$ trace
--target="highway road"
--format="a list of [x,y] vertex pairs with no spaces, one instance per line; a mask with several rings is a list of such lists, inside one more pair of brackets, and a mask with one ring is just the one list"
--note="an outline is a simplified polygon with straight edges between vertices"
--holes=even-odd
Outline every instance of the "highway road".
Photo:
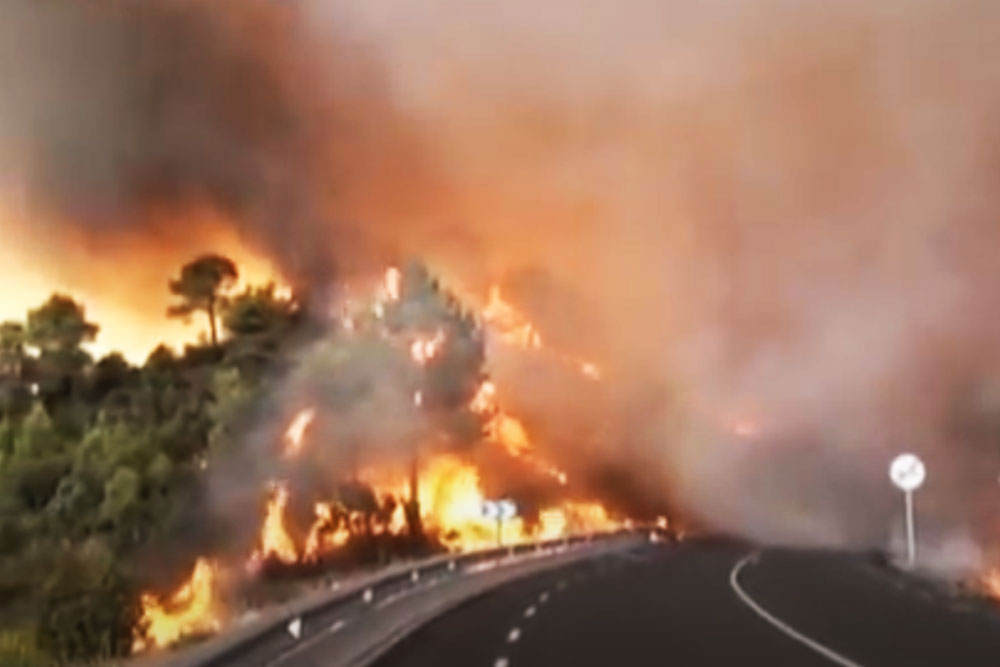
[[1000,614],[986,602],[952,597],[914,578],[894,572],[860,556],[815,551],[761,550],[732,541],[704,540],[673,546],[651,546],[584,562],[515,582],[467,602],[398,642],[377,663],[378,667],[464,667],[647,666],[770,665],[867,667],[890,666],[995,667],[1000,664]]

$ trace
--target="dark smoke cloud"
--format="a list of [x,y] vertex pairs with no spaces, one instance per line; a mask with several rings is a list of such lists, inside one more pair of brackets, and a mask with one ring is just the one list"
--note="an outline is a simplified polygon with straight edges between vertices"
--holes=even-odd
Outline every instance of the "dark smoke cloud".
[[[186,218],[207,209],[236,224],[245,239],[278,259],[290,279],[320,287],[331,280],[335,254],[349,268],[377,252],[372,234],[360,234],[353,218],[364,216],[371,226],[385,221],[392,206],[385,199],[387,185],[411,170],[410,185],[419,181],[416,144],[405,135],[376,69],[362,51],[327,31],[322,53],[309,42],[294,4],[259,1],[144,0],[49,1],[12,0],[0,7],[0,86],[5,91],[0,113],[0,143],[5,167],[33,210],[56,231],[70,229],[98,245],[101,240],[129,234],[178,245],[191,240]],[[393,194],[405,202],[405,186]]]
[[[1000,17],[995,2],[847,2],[825,5],[777,0],[732,3],[646,2],[535,3],[524,0],[477,6],[448,0],[355,3],[335,3],[384,54],[390,71],[417,114],[435,129],[440,155],[464,196],[459,205],[485,239],[483,266],[496,274],[531,265],[575,289],[602,327],[577,326],[579,347],[603,349],[624,397],[600,399],[593,408],[614,415],[607,450],[636,469],[659,465],[662,483],[694,513],[714,525],[768,539],[885,546],[898,523],[900,503],[886,476],[887,462],[899,450],[917,450],[930,462],[932,479],[921,495],[928,550],[955,535],[994,542],[1000,453],[983,438],[983,414],[970,418],[967,406],[985,404],[1000,373],[997,248],[1000,239],[1000,202],[993,184],[1000,161],[1000,138],[994,118],[1000,106]],[[663,401],[637,410],[613,408],[664,385]],[[758,422],[758,438],[735,437],[728,427],[745,420]],[[561,306],[548,303],[543,319],[560,319]],[[313,11],[328,16],[330,3],[315,2]]]
[[[251,2],[11,2],[0,8],[0,78],[4,91],[0,146],[35,202],[96,234],[146,222],[145,209],[209,205],[230,213],[248,236],[280,257],[293,273],[328,275],[327,252],[343,266],[396,250],[424,254],[435,267],[474,286],[509,275],[511,292],[564,344],[583,354],[593,349],[607,368],[607,389],[590,395],[559,379],[505,377],[521,408],[569,460],[597,454],[650,477],[706,523],[764,538],[884,546],[898,522],[899,499],[884,475],[889,457],[905,448],[926,456],[932,473],[919,503],[930,542],[971,535],[983,546],[994,540],[1000,458],[995,439],[1000,371],[1000,283],[995,250],[1000,244],[1000,204],[995,183],[1000,163],[1000,10],[994,1],[841,2],[834,6],[778,0],[696,3],[679,1],[466,3],[450,0]],[[761,435],[746,440],[726,432],[737,420],[755,420]],[[598,422],[600,435],[574,432],[582,413]]]

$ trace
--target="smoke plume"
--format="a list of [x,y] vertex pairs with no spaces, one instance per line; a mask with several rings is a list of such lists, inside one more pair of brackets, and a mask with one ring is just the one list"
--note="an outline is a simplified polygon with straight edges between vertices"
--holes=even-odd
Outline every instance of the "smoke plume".
[[[997,400],[1000,203],[993,182],[999,166],[1000,8],[989,2],[848,2],[825,6],[775,0],[729,3],[635,2],[461,4],[452,0],[249,2],[15,2],[0,10],[0,79],[5,89],[0,145],[33,206],[87,237],[182,229],[185,211],[208,206],[304,282],[328,282],[335,267],[367,269],[397,251],[422,255],[449,280],[473,290],[502,279],[556,344],[596,357],[606,369],[602,391],[581,392],[565,380],[506,373],[506,381],[566,459],[586,453],[642,476],[644,493],[667,496],[706,524],[766,539],[885,546],[902,504],[885,477],[888,460],[898,451],[913,450],[927,458],[931,476],[917,503],[933,541],[958,533],[988,543],[998,494]],[[597,416],[585,435],[573,430],[583,413]]]

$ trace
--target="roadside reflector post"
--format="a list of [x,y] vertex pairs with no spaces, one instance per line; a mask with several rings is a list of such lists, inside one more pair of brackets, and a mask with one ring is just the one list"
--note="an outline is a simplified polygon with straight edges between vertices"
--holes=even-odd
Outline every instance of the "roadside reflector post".
[[922,461],[916,455],[905,453],[896,457],[890,465],[889,474],[891,480],[895,486],[904,492],[905,502],[905,524],[907,547],[907,567],[911,569],[916,566],[916,552],[914,502],[913,493],[922,485],[926,478],[926,469]]
[[302,629],[302,621],[301,617],[296,617],[289,622],[287,626],[287,630],[292,637],[297,640],[301,637]]

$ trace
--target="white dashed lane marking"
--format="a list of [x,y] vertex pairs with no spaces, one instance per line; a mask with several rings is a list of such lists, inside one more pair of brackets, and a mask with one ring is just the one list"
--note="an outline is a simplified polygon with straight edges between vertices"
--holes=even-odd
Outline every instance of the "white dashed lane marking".
[[505,657],[498,657],[494,663],[494,667],[509,667],[509,660]]
[[536,607],[533,605],[527,608],[524,613],[524,617],[526,618],[530,618],[534,616],[536,612]]
[[521,631],[519,627],[515,627],[510,630],[507,639],[508,643],[515,643],[519,640],[521,635]]

